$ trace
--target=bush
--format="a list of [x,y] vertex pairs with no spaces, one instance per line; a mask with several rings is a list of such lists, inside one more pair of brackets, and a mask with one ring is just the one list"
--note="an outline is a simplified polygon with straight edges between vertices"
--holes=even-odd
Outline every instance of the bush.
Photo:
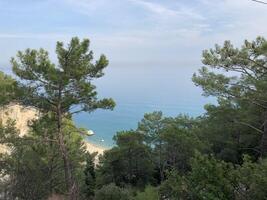
[[130,196],[128,192],[128,191],[125,190],[121,188],[116,186],[116,185],[112,183],[112,184],[107,185],[102,187],[101,189],[97,190],[95,196],[95,200],[130,200]]
[[223,200],[234,199],[234,189],[233,185],[234,181],[234,177],[232,177],[233,166],[222,161],[219,161],[212,157],[211,157],[198,154],[192,159],[191,164],[192,170],[187,174],[182,176],[176,171],[171,172],[167,180],[161,185],[160,190],[161,197],[165,199],[174,200],[184,199],[215,200]]
[[154,187],[150,186],[147,186],[144,192],[141,192],[137,193],[136,198],[135,196],[134,200],[158,200],[159,198],[158,189]]
[[267,195],[267,160],[261,160],[257,163],[253,163],[250,159],[250,158],[246,156],[244,160],[244,161],[243,165],[238,167],[235,171],[236,182],[235,185],[235,195],[236,199],[266,199]]

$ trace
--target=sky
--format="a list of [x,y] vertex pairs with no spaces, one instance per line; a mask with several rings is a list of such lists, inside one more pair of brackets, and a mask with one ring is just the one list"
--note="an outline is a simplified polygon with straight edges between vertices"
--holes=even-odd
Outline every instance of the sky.
[[38,48],[43,47],[49,51],[52,60],[56,60],[54,49],[56,41],[68,42],[71,37],[89,38],[91,42],[91,47],[97,57],[103,53],[109,58],[112,67],[146,67],[160,65],[165,68],[172,67],[199,67],[201,63],[201,50],[213,47],[215,43],[221,43],[226,40],[231,40],[235,45],[240,45],[244,39],[253,40],[257,35],[265,36],[267,29],[266,23],[267,15],[267,5],[257,3],[250,0],[22,0],[0,0],[0,70],[10,70],[9,62],[11,57],[16,55],[16,51],[28,48]]

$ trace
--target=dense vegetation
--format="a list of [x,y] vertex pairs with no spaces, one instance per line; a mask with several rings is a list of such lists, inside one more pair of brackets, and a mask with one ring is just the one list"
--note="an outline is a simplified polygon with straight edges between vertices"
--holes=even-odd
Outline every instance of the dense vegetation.
[[103,55],[96,63],[92,65],[93,54],[88,50],[89,40],[80,41],[76,38],[72,39],[66,50],[61,42],[57,44],[58,66],[50,62],[46,51],[27,50],[18,53],[18,59],[11,59],[16,80],[0,72],[0,106],[7,105],[10,101],[38,108],[42,113],[42,117],[32,122],[28,136],[20,137],[12,121],[5,125],[0,125],[0,143],[10,147],[10,153],[0,155],[1,175],[1,197],[5,199],[19,199],[32,200],[46,199],[54,194],[61,195],[68,199],[117,200],[186,200],[191,200],[267,199],[267,51],[267,41],[260,37],[251,42],[246,41],[240,49],[236,48],[227,40],[223,46],[216,45],[214,49],[203,51],[203,67],[193,77],[193,83],[203,88],[204,95],[216,97],[218,104],[205,106],[206,112],[197,118],[181,115],[173,118],[164,116],[160,111],[145,114],[137,129],[119,132],[114,136],[115,146],[99,157],[98,164],[94,164],[96,155],[87,153],[84,148],[82,130],[76,128],[72,121],[72,113],[84,111],[90,112],[98,108],[111,109],[115,106],[111,99],[98,100],[92,80],[101,76],[108,62]]

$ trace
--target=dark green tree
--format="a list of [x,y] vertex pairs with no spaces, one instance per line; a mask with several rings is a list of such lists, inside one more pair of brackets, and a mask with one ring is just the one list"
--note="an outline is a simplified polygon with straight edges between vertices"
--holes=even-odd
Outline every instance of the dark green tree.
[[234,172],[234,176],[236,180],[235,183],[235,193],[236,199],[246,199],[250,200],[257,199],[267,199],[267,174],[267,161],[266,159],[262,160],[257,161],[259,162],[254,162],[247,156],[245,156],[243,162],[242,166],[237,166],[236,170]]
[[110,150],[106,152],[100,159],[100,163],[98,171],[98,184],[101,185],[112,183],[112,182],[119,186],[123,187],[128,185],[141,188],[147,184],[153,182],[154,165],[151,156],[151,150],[148,146],[144,144],[144,136],[136,132],[132,131],[126,131],[124,132],[119,132],[114,138],[117,145]]
[[233,166],[222,161],[218,161],[212,157],[205,156],[198,154],[192,159],[191,165],[192,169],[189,173],[185,175],[181,175],[175,171],[171,172],[168,179],[161,185],[160,190],[161,197],[164,199],[176,200],[180,199],[205,200],[203,199],[214,200],[222,200],[235,199],[234,189],[234,185],[235,181],[233,174]]
[[65,49],[62,42],[57,43],[56,51],[58,59],[58,65],[52,64],[48,57],[48,52],[42,49],[38,51],[29,49],[23,52],[19,51],[17,55],[17,59],[12,58],[13,72],[20,79],[19,86],[24,90],[24,96],[20,99],[22,104],[35,107],[43,113],[52,113],[55,118],[56,128],[55,132],[64,165],[66,186],[68,190],[69,199],[77,199],[79,190],[73,170],[73,163],[70,158],[70,153],[67,147],[68,140],[63,131],[63,119],[68,115],[84,111],[91,112],[97,108],[112,109],[115,104],[112,99],[106,99],[98,100],[97,97],[96,87],[92,83],[92,81],[104,75],[103,70],[108,64],[106,57],[102,55],[99,60],[93,63],[93,52],[89,50],[89,40],[85,40],[81,41],[77,38],[73,38],[68,46]]
[[42,152],[43,148],[40,145],[37,149],[37,143],[34,145],[31,137],[20,137],[18,131],[14,128],[15,123],[10,121],[5,126],[1,125],[0,131],[1,137],[1,144],[6,146],[7,152],[1,155],[0,157],[2,165],[1,168],[1,176],[3,176],[1,180],[6,180],[6,184],[3,187],[7,194],[6,199],[32,199],[34,200],[47,198],[49,194],[49,186],[50,178],[49,173],[48,166],[42,156],[44,153]]
[[96,183],[95,160],[96,153],[93,154],[87,153],[86,158],[86,165],[84,170],[85,180],[85,184],[83,190],[84,193],[86,197],[86,199],[93,199],[95,192],[96,187]]
[[125,190],[119,187],[112,183],[113,184],[111,184],[104,186],[100,189],[96,191],[95,199],[93,200],[130,200],[130,196],[126,189]]
[[161,199],[159,197],[159,193],[157,188],[151,186],[147,186],[143,192],[138,192],[137,195],[132,199],[135,200],[157,200]]
[[216,200],[214,199],[223,200],[234,199],[234,189],[233,184],[234,180],[232,174],[233,166],[222,161],[217,160],[212,157],[204,156],[197,154],[193,160],[192,158],[192,165],[191,163],[192,170],[187,177],[190,189],[191,197],[193,199],[205,199]]
[[[226,41],[223,46],[216,45],[215,49],[205,50],[203,53],[203,64],[206,66],[199,70],[199,74],[192,77],[195,84],[202,87],[205,95],[215,96],[221,99],[228,100],[233,104],[238,106],[243,110],[254,112],[256,109],[258,112],[258,118],[261,119],[251,123],[251,120],[246,118],[242,119],[235,119],[233,115],[232,121],[236,123],[241,124],[250,128],[252,133],[261,135],[260,147],[262,156],[267,155],[267,98],[266,94],[267,90],[267,66],[266,61],[267,43],[265,39],[259,36],[256,40],[251,42],[245,41],[243,46],[239,49],[234,47],[229,41]],[[210,72],[207,67],[215,70]],[[228,71],[230,75],[226,75]]]
[[[190,160],[194,155],[196,151],[202,151],[205,149],[204,146],[197,136],[194,131],[196,127],[196,120],[186,116],[180,115],[175,118],[165,118],[165,127],[163,132],[161,135],[162,145],[161,150],[162,148],[163,167],[164,173],[170,170],[176,170],[182,173],[186,173],[190,168]],[[157,146],[155,150],[157,153]]]
[[164,178],[164,169],[163,152],[162,143],[163,145],[162,139],[162,135],[165,124],[164,122],[164,118],[162,112],[158,111],[154,111],[156,112],[145,114],[143,119],[138,123],[138,127],[137,130],[140,134],[144,135],[145,142],[153,149],[157,149],[156,153],[157,155],[154,160],[158,169],[159,173],[160,180],[161,182]]
[[[29,199],[46,199],[53,194],[66,194],[67,189],[65,185],[64,174],[64,164],[61,158],[61,154],[54,131],[55,123],[54,125],[53,120],[46,115],[33,123],[28,134],[22,137],[19,136],[19,132],[14,129],[15,122],[9,122],[6,126],[2,126],[1,131],[1,138],[0,142],[8,148],[7,153],[1,156],[1,160],[3,173],[0,174],[7,176],[7,183],[4,188],[9,193],[12,198],[16,199],[16,198],[28,200]],[[77,129],[70,120],[64,119],[64,123],[63,130],[64,134],[68,139],[66,145],[69,151],[69,156],[73,163],[73,172],[76,178],[78,187],[84,188],[84,180],[85,178],[83,172],[84,168],[85,156],[84,149],[82,145],[83,141]]]
[[160,135],[162,130],[163,130],[165,124],[163,115],[161,111],[154,111],[156,112],[148,113],[144,114],[144,116],[142,120],[138,123],[138,127],[137,131],[138,131],[145,136],[144,140],[145,138],[146,143],[152,145],[157,143],[160,139],[159,135]]
[[0,71],[0,92],[1,90],[0,99],[0,106],[4,106],[8,104],[16,99],[17,96],[18,98],[19,91],[17,83],[12,77],[7,75]]
[[155,175],[159,178],[159,183],[165,179],[166,171],[176,169],[182,172],[186,172],[189,168],[189,162],[190,158],[194,155],[195,150],[201,150],[201,143],[194,132],[197,122],[196,120],[187,116],[180,115],[175,118],[169,118],[163,117],[162,112],[154,112],[143,115],[145,116],[138,125],[137,132],[144,135],[146,143],[151,147],[153,154],[153,160],[157,169],[159,175]]
[[230,162],[238,164],[242,164],[242,155],[247,154],[251,155],[256,160],[261,154],[260,150],[260,146],[261,134],[253,134],[253,130],[249,127],[240,122],[245,121],[256,126],[259,120],[259,114],[258,110],[254,109],[254,111],[248,109],[242,108],[238,105],[236,105],[227,100],[220,99],[218,102],[218,105],[205,105],[206,112],[204,116],[202,117],[198,126],[198,134],[202,140],[208,145],[210,149],[209,153],[214,154],[216,158],[221,159],[227,162]]
[[159,194],[161,198],[160,199],[179,200],[189,200],[190,198],[190,188],[187,181],[186,176],[182,176],[175,170],[168,172],[168,176],[167,178],[159,187]]

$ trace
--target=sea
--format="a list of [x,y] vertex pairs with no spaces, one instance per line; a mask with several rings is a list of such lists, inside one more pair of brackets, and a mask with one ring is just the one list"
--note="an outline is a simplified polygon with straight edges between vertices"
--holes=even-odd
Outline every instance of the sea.
[[202,96],[202,89],[194,85],[191,79],[194,72],[197,72],[198,67],[183,67],[171,66],[163,67],[155,65],[156,66],[129,66],[125,67],[121,66],[112,66],[105,70],[105,76],[99,79],[94,82],[97,88],[99,98],[113,98],[117,105],[114,110],[99,110],[89,113],[79,113],[74,116],[75,125],[92,131],[96,134],[87,138],[88,141],[94,144],[110,148],[115,145],[113,138],[116,133],[120,131],[127,130],[136,129],[139,121],[142,119],[145,113],[150,113],[154,111],[162,111],[165,116],[175,117],[181,114],[185,114],[194,117],[201,115],[205,112],[204,107],[205,104],[215,103],[214,99]]

